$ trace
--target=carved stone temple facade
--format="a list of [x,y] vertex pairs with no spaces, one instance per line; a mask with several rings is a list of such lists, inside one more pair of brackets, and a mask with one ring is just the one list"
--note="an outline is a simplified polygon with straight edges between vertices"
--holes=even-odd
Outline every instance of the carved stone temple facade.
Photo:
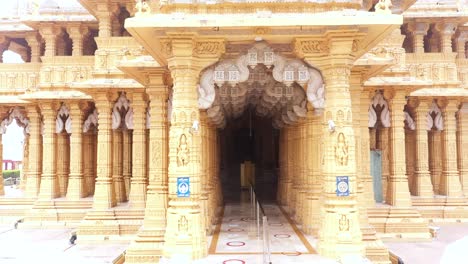
[[[305,233],[317,237],[317,253],[337,259],[350,255],[366,256],[375,263],[391,263],[383,240],[429,240],[431,222],[466,222],[468,217],[468,3],[464,0],[419,0],[263,1],[95,0],[18,2],[11,16],[0,21],[0,50],[17,52],[26,63],[0,63],[0,137],[14,120],[23,128],[25,136],[21,196],[7,196],[0,180],[0,223],[22,220],[18,228],[75,227],[79,243],[131,241],[125,255],[125,263],[157,263],[163,257],[184,254],[195,260],[208,255],[207,236],[211,235],[222,214],[223,196],[230,187],[221,178],[229,156],[228,130],[246,120],[262,120],[276,132],[272,137],[277,155],[272,155],[274,173],[267,177],[277,177],[276,200]],[[180,197],[176,187],[182,176],[190,180],[190,197]],[[337,188],[337,177],[347,176],[348,192]]]

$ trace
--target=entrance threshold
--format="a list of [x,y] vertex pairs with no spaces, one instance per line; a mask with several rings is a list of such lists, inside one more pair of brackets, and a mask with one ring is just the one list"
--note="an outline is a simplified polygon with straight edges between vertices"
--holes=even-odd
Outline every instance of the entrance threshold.
[[[263,258],[262,241],[258,237],[257,223],[253,216],[251,202],[247,199],[241,199],[241,202],[235,203],[227,203],[224,207],[222,219],[217,226],[211,239],[207,263],[239,264],[246,263],[262,263]],[[338,263],[335,261],[318,256],[313,246],[317,240],[311,236],[303,234],[285,212],[277,205],[273,203],[267,203],[262,205],[268,218],[270,241],[271,256],[272,263],[310,263],[312,260],[315,263]]]

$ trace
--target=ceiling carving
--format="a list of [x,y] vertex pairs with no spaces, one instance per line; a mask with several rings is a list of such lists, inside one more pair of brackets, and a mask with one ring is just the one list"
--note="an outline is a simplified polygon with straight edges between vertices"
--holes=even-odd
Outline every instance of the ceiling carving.
[[250,47],[247,52],[234,58],[222,60],[202,71],[198,88],[200,109],[206,109],[211,122],[220,128],[224,128],[228,120],[240,117],[246,109],[255,109],[255,113],[260,116],[273,119],[273,127],[278,128],[295,123],[306,116],[308,100],[316,111],[323,109],[325,104],[323,79],[319,71],[300,60],[287,58],[276,52],[264,42],[259,42]]

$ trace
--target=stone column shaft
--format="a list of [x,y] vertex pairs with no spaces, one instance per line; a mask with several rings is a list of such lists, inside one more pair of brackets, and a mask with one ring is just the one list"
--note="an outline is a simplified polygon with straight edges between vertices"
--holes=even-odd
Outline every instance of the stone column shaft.
[[57,161],[56,156],[57,152],[56,151],[57,146],[56,145],[56,108],[55,104],[51,103],[41,103],[41,110],[43,117],[44,126],[43,143],[43,150],[42,171],[40,188],[39,199],[42,200],[51,200],[59,196],[59,188],[57,180],[56,161]]
[[99,114],[98,117],[98,125],[99,123],[97,141],[97,160],[100,160],[97,164],[97,175],[95,185],[94,199],[93,208],[96,210],[106,210],[115,206],[116,202],[115,191],[112,176],[112,155],[113,151],[112,140],[112,131],[111,129],[112,117],[111,113],[113,104],[108,99],[107,94],[104,93],[95,95],[95,104]]
[[[0,196],[1,196],[5,195],[4,188],[4,180],[2,176],[0,179]],[[0,133],[0,160],[4,161],[3,160],[3,152],[2,133]],[[0,175],[3,175],[3,167],[4,166],[0,166]],[[1,164],[3,165],[3,163]]]
[[429,152],[430,158],[430,162],[429,166],[435,195],[436,194],[440,194],[439,190],[440,182],[442,171],[442,161],[441,157],[443,156],[442,150],[441,137],[441,131],[435,130],[429,132],[429,141],[430,147]]
[[[322,156],[322,175],[323,183],[320,233],[317,247],[319,254],[327,257],[338,258],[348,255],[364,255],[364,247],[362,241],[362,234],[359,221],[359,210],[357,202],[356,158],[351,99],[349,90],[350,84],[350,66],[352,60],[349,55],[351,52],[353,40],[346,37],[330,39],[330,54],[326,64],[322,68],[322,73],[327,89],[327,102],[321,128],[323,149]],[[348,176],[349,196],[337,197],[337,176]],[[327,120],[334,120],[336,125],[334,130],[330,131]]]
[[145,207],[147,180],[146,145],[146,101],[143,93],[139,93],[135,92],[133,95],[132,105],[134,113],[134,125],[132,139],[132,175],[130,191],[130,202],[133,208],[144,210]]
[[[174,82],[171,126],[169,136],[169,205],[167,216],[166,242],[164,248],[164,254],[169,257],[175,254],[182,254],[192,259],[198,259],[207,256],[206,236],[200,199],[201,191],[201,133],[191,130],[194,121],[200,121],[196,89],[192,89],[198,84],[198,77],[201,69],[186,65],[186,57],[175,57],[170,60],[169,65]],[[190,181],[190,197],[177,197],[177,177],[188,177]],[[178,52],[185,53],[187,49],[192,50],[192,41],[185,40],[173,41],[173,48]]]
[[408,24],[408,29],[411,33],[412,35],[413,45],[413,49],[414,53],[424,53],[424,37],[429,29],[429,23],[419,22],[413,22]]
[[464,103],[458,113],[458,130],[459,142],[458,146],[459,150],[459,164],[458,162],[460,176],[460,180],[463,187],[463,192],[465,196],[468,196],[468,104]]
[[440,51],[444,53],[451,53],[453,52],[452,47],[452,36],[455,32],[457,27],[457,24],[451,23],[445,23],[441,24],[437,24],[435,25],[435,29],[439,32],[440,40]]
[[59,197],[63,197],[66,195],[68,183],[69,171],[69,136],[66,132],[56,134],[56,142],[57,148],[56,146],[57,156],[56,160],[57,172],[57,180],[59,188]]
[[33,105],[30,105],[26,107],[28,114],[29,122],[29,133],[28,156],[29,164],[27,172],[27,180],[25,189],[25,193],[26,197],[37,197],[39,191],[41,179],[42,165],[42,146],[41,123],[41,117],[38,112],[37,107]]
[[27,40],[28,45],[31,49],[31,60],[30,58],[31,63],[41,62],[40,61],[40,50],[41,46],[38,35],[34,34],[26,37],[26,42]]
[[382,165],[382,190],[384,202],[387,202],[387,192],[390,173],[390,139],[389,135],[390,129],[391,128],[383,127],[379,129],[379,136],[377,140],[379,148],[381,149]]
[[458,110],[456,100],[449,100],[443,112],[444,126],[444,130],[442,136],[443,156],[442,160],[442,165],[443,169],[440,184],[439,190],[441,195],[456,197],[462,196],[462,190],[460,182],[457,164],[456,129],[456,118],[455,114]]
[[419,106],[415,109],[416,133],[416,159],[415,182],[415,196],[432,197],[433,195],[433,187],[431,181],[429,170],[428,161],[429,158],[428,153],[428,142],[427,127],[426,123],[427,121],[426,116],[428,112],[428,106],[427,102],[420,102]]
[[114,184],[115,190],[115,194],[117,203],[122,203],[127,201],[127,195],[125,191],[125,185],[123,177],[123,142],[122,137],[123,139],[123,133],[122,129],[114,129],[112,134],[113,146],[113,167],[112,165],[113,172],[113,176],[112,176]]
[[122,138],[123,150],[123,165],[122,163],[123,169],[123,178],[126,196],[126,199],[129,200],[132,174],[132,130],[126,129],[127,130],[123,130]]
[[[144,223],[137,235],[135,239],[127,250],[126,259],[126,263],[157,263],[163,254],[164,243],[164,239],[166,228],[166,218],[168,202],[168,181],[167,177],[168,163],[168,132],[167,105],[168,89],[164,83],[163,78],[163,73],[150,75],[151,82],[147,89],[148,96],[150,101],[150,106],[148,110],[150,114],[149,131],[149,137],[148,141],[149,147],[149,157],[148,170],[149,180],[147,188]],[[141,255],[145,256],[143,259]]]
[[[375,201],[373,185],[373,179],[370,172],[370,134],[368,126],[368,118],[360,118],[360,122],[361,154],[361,164],[362,162],[361,170],[361,174],[364,193],[364,202],[366,203],[366,207],[372,207],[375,205]],[[369,104],[369,93],[361,92],[360,95],[360,115],[365,115],[367,116]]]
[[74,102],[70,104],[70,112],[72,123],[72,132],[70,138],[70,171],[68,185],[67,198],[70,200],[78,200],[81,198],[86,196],[84,176],[83,175],[83,133],[82,129],[83,119],[83,113],[79,102]]
[[72,48],[72,56],[82,56],[83,54],[83,42],[84,38],[88,32],[88,28],[80,24],[69,24],[67,28],[69,35],[72,40],[73,47]]
[[390,162],[390,176],[388,182],[386,201],[390,205],[402,207],[411,207],[411,198],[408,185],[408,181],[406,171],[406,158],[405,141],[404,118],[404,107],[406,103],[405,92],[396,90],[389,103],[391,110],[391,120],[390,151],[391,155]]

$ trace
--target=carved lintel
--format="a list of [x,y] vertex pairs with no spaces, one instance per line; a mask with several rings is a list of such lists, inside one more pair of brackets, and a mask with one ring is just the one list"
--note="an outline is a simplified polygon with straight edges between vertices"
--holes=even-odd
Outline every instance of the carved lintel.
[[294,43],[294,49],[297,54],[301,57],[303,57],[309,54],[323,53],[327,53],[329,52],[329,48],[328,41],[321,40],[315,39],[308,40],[302,39],[296,39]]
[[223,40],[218,40],[210,41],[212,40],[208,40],[206,41],[198,41],[194,44],[193,51],[193,55],[199,57],[209,56],[213,56],[218,57],[225,52],[225,44]]

